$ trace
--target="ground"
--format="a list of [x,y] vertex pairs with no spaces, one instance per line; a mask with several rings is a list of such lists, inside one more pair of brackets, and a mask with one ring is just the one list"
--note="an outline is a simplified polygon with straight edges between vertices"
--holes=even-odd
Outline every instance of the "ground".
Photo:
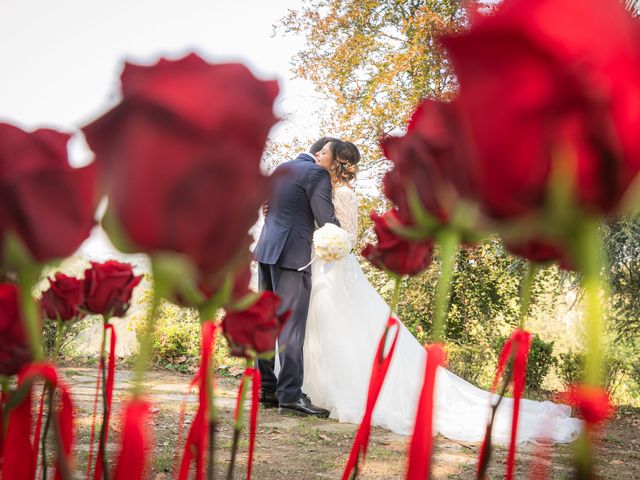
[[[253,479],[339,479],[357,426],[329,420],[283,416],[273,409],[260,409]],[[150,480],[172,479],[174,457],[184,443],[184,437],[177,443],[177,429],[181,406],[186,402],[186,424],[192,418],[196,405],[196,394],[186,395],[189,376],[161,371],[153,371],[148,374],[147,381],[153,404],[153,424],[155,443]],[[640,410],[622,407],[603,434],[598,449],[601,478],[606,479],[640,479]],[[360,478],[364,480],[403,479],[407,438],[373,427],[368,457]],[[84,478],[88,451],[96,368],[64,367],[63,372],[71,386],[77,406],[78,444],[77,448],[78,478]],[[432,479],[474,479],[478,445],[452,441],[437,436]],[[231,422],[238,382],[236,378],[218,378],[217,393],[222,419],[218,434],[217,456],[218,468],[216,478],[225,478],[232,435]],[[542,455],[551,458],[551,479],[571,479],[571,446],[555,446],[545,451],[533,444],[519,448],[517,478],[529,478],[532,461]],[[109,446],[110,456],[115,457],[120,424],[118,407],[128,395],[132,373],[121,369],[116,376],[112,441]],[[489,478],[504,478],[506,449],[498,447],[489,470]],[[246,473],[247,436],[245,432],[240,443],[240,452],[234,478],[243,479]]]

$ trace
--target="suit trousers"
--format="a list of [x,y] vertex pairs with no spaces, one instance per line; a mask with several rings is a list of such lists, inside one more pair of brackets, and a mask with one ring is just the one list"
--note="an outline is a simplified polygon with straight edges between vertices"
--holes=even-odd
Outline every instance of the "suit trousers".
[[277,379],[274,371],[275,359],[263,360],[258,360],[258,365],[262,378],[262,390],[275,392],[280,403],[288,403],[297,401],[301,397],[304,372],[303,359],[303,349],[311,289],[311,274],[307,272],[282,268],[278,266],[259,263],[259,276],[260,290],[267,290],[275,292],[282,300],[278,314],[291,310],[291,315],[280,334],[278,340],[278,353],[280,369]]

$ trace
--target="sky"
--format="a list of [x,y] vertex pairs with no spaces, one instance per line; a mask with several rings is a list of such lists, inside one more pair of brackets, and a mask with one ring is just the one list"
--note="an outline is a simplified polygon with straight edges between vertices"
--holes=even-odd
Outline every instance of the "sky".
[[[159,57],[178,58],[193,50],[211,62],[243,62],[261,79],[277,79],[281,87],[275,109],[278,116],[291,118],[276,125],[270,134],[272,138],[281,139],[303,134],[315,136],[313,111],[317,107],[313,87],[303,79],[292,80],[289,64],[292,57],[304,44],[304,38],[272,36],[273,25],[291,9],[300,7],[300,0],[57,0],[0,0],[0,121],[12,123],[28,130],[46,126],[72,132],[103,113],[118,101],[119,77],[124,60],[142,64],[154,64]],[[104,233],[97,228],[80,251],[99,258],[113,252]],[[76,135],[70,145],[71,164],[78,166],[89,163],[92,157],[81,135]]]
[[[117,101],[119,76],[124,60],[144,64],[154,63],[159,57],[178,58],[193,50],[213,62],[243,62],[261,79],[279,79],[281,92],[276,103],[276,111],[280,117],[292,117],[291,121],[278,123],[272,132],[272,138],[298,134],[300,130],[313,129],[313,118],[309,113],[314,94],[312,85],[302,79],[292,80],[289,65],[291,58],[304,44],[304,38],[288,36],[272,37],[273,25],[291,9],[301,6],[300,0],[111,0],[107,1],[75,0],[44,1],[40,0],[0,0],[0,64],[2,68],[0,79],[0,121],[10,122],[26,129],[48,126],[64,130],[75,130],[101,114]],[[77,144],[72,147],[72,161],[78,165],[88,162],[86,148]]]

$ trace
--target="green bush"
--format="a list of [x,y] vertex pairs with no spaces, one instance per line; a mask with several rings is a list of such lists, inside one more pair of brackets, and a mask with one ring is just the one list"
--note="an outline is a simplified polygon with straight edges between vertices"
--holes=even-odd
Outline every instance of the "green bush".
[[[155,365],[183,373],[191,373],[195,372],[200,363],[201,333],[200,321],[198,312],[194,309],[184,308],[164,301],[159,308],[153,338],[153,355],[152,360]],[[221,369],[221,373],[234,372],[234,368],[244,364],[244,359],[235,358],[230,356],[226,340],[219,333],[216,338],[212,361],[214,369]],[[141,318],[136,327],[137,335],[141,335],[145,320]]]
[[629,372],[632,379],[640,386],[640,363],[634,363],[631,368],[630,372]]
[[526,387],[527,391],[540,391],[543,383],[552,366],[556,365],[557,361],[553,354],[554,346],[554,342],[546,342],[540,339],[539,335],[534,335],[528,360],[527,369]]
[[[102,317],[98,315],[90,315],[80,320],[73,322],[65,322],[60,347],[60,352],[64,352],[72,340],[83,330],[98,322],[102,322]],[[48,320],[44,322],[43,329],[43,344],[45,353],[48,358],[52,356],[57,336],[57,322]]]
[[[544,381],[552,366],[556,365],[557,360],[553,355],[554,342],[546,342],[540,339],[538,335],[534,335],[528,357],[525,388],[528,394],[540,392]],[[502,337],[494,346],[496,354],[498,356],[507,337]]]
[[[558,374],[566,386],[584,381],[585,365],[585,353],[571,351],[559,355]],[[622,358],[612,355],[608,355],[604,357],[603,366],[603,385],[613,396],[624,380],[628,370],[626,363]]]
[[583,355],[577,352],[570,351],[565,353],[561,353],[559,356],[559,361],[557,367],[558,374],[560,378],[566,386],[573,384],[580,383],[584,377],[584,359]]
[[[198,313],[192,309],[182,308],[172,304],[163,302],[158,311],[153,339],[153,361],[158,365],[178,371],[185,372],[192,371],[198,362],[200,354],[200,325]],[[140,334],[144,322],[139,322],[138,334]]]
[[640,397],[640,363],[634,362],[631,366],[629,373],[629,375],[633,381],[634,385],[630,386],[631,391],[636,400]]
[[496,357],[492,349],[485,345],[467,345],[447,344],[448,362],[447,368],[457,375],[477,386],[484,388],[488,388],[491,383],[494,370],[495,372]]

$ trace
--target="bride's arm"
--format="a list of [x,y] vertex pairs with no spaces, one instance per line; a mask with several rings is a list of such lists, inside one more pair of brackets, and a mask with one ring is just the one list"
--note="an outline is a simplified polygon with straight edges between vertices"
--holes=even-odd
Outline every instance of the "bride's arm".
[[351,234],[352,238],[352,248],[356,244],[358,232],[358,204],[356,195],[353,189],[346,187],[340,187],[336,189],[334,197],[334,203],[336,214],[342,228]]

